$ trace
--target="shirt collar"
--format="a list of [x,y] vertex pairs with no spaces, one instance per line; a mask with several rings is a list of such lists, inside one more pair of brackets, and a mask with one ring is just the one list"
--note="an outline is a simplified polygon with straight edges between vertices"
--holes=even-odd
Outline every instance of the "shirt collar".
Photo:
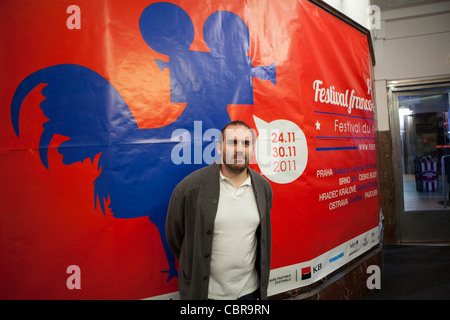
[[[225,180],[231,183],[232,183],[231,180],[224,176],[220,170],[219,171],[219,181],[221,182]],[[249,173],[246,179],[241,185],[242,186],[247,185],[251,185],[251,177]]]

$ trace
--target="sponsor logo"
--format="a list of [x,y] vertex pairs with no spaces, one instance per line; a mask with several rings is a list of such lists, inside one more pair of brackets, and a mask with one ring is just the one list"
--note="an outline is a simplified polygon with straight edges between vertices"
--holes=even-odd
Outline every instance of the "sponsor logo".
[[337,255],[329,259],[329,263],[332,263],[341,258],[344,256],[344,253],[342,252]]
[[302,268],[301,271],[301,280],[303,280],[310,279],[311,277],[311,268],[310,266],[308,267]]

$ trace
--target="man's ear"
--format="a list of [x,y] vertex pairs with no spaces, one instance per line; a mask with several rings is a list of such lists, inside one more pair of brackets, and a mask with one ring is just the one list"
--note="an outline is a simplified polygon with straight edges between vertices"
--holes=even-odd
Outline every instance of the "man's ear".
[[222,155],[222,149],[220,143],[217,143],[216,146],[217,153],[220,155]]
[[221,144],[219,143],[216,144],[216,149],[219,156],[218,160],[216,160],[217,163],[222,164],[223,164],[223,160],[222,151]]

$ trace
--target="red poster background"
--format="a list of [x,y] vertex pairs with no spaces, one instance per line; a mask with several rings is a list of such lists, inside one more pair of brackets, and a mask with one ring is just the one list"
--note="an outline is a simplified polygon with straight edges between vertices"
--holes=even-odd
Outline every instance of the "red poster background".
[[[3,76],[0,85],[1,112],[0,117],[0,299],[138,299],[161,295],[177,291],[177,279],[166,282],[167,263],[157,229],[145,218],[117,219],[94,208],[93,182],[97,175],[98,155],[93,164],[88,160],[65,166],[56,148],[65,138],[60,136],[51,142],[49,154],[50,171],[44,167],[39,158],[38,147],[43,123],[46,119],[38,106],[43,97],[40,93],[41,86],[32,91],[24,101],[20,117],[20,138],[15,135],[10,118],[11,99],[19,83],[32,72],[53,65],[67,63],[82,65],[98,72],[113,84],[127,103],[141,128],[159,127],[174,122],[186,105],[170,102],[169,70],[160,71],[153,59],[168,61],[167,57],[152,50],[141,37],[138,22],[143,9],[155,1],[77,1],[73,3],[51,0],[34,1],[18,0],[0,3],[1,31],[0,72]],[[377,196],[330,211],[328,201],[317,201],[319,194],[338,188],[337,177],[317,178],[317,170],[351,167],[355,165],[376,164],[376,151],[349,150],[328,152],[316,151],[322,147],[357,146],[359,140],[321,140],[316,137],[335,134],[333,119],[317,112],[346,113],[346,108],[315,102],[313,82],[319,78],[325,87],[334,86],[336,91],[354,90],[358,96],[372,99],[367,80],[372,81],[372,65],[366,36],[308,1],[205,1],[181,0],[172,2],[183,8],[192,19],[196,32],[191,51],[208,51],[202,36],[203,23],[210,14],[219,10],[233,11],[244,20],[250,31],[250,54],[254,66],[276,64],[277,85],[258,79],[253,80],[254,105],[231,105],[227,108],[232,119],[242,119],[255,128],[253,115],[267,122],[283,119],[296,123],[305,134],[308,145],[308,162],[305,170],[299,178],[288,184],[271,183],[274,193],[272,216],[273,239],[272,270],[310,260],[378,225]],[[67,7],[75,3],[81,10],[81,30],[71,30],[66,27]],[[77,264],[81,270],[81,290],[68,290],[66,268]],[[373,111],[353,110],[351,116],[374,119]],[[320,132],[316,129],[316,121],[323,123]]]

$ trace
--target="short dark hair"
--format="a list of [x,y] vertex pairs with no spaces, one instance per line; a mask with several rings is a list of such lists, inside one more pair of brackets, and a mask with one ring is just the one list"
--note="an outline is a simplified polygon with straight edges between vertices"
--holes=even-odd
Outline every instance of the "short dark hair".
[[255,140],[255,136],[254,129],[253,129],[245,122],[241,120],[234,120],[226,125],[221,131],[220,144],[222,144],[225,131],[228,127],[233,125],[237,126],[238,125],[246,127],[251,133],[252,135],[252,144],[254,144]]

